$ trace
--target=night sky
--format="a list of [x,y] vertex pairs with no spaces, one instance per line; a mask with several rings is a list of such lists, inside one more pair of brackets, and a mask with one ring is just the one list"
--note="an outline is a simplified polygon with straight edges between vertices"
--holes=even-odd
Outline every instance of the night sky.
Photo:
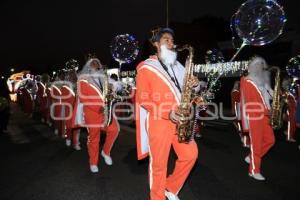
[[[0,75],[7,73],[10,68],[14,67],[18,71],[25,69],[29,69],[34,72],[39,73],[64,65],[65,61],[71,58],[78,59],[83,65],[85,55],[90,52],[94,52],[104,64],[111,64],[111,59],[109,45],[113,37],[119,34],[128,33],[135,35],[142,45],[149,35],[149,30],[156,26],[166,26],[166,0],[154,0],[150,1],[136,0],[105,0],[64,1],[31,0],[23,1],[1,0],[0,5],[0,51],[1,55],[0,64]],[[169,18],[171,22],[182,22],[189,23],[194,19],[206,15],[221,17],[228,21],[244,0],[232,0],[228,1],[212,0],[207,1],[199,0],[169,0]],[[300,16],[296,0],[292,0],[286,1],[282,0],[281,2],[285,9],[288,20],[287,29],[294,29],[299,31],[300,23]]]

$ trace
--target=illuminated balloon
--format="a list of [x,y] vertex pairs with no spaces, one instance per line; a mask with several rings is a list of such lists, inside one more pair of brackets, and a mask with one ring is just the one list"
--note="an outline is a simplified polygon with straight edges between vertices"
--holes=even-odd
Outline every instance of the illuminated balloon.
[[249,0],[243,3],[233,18],[233,24],[238,35],[243,41],[247,43],[255,46],[259,46],[267,44],[275,40],[283,31],[284,25],[286,21],[285,13],[282,7],[274,0]]
[[65,64],[65,71],[69,71],[73,70],[77,71],[79,69],[79,65],[78,61],[74,59],[72,59],[68,60]]
[[291,94],[292,93],[297,100],[298,96],[298,94],[297,96],[299,85],[300,87],[299,80],[297,80],[293,81],[289,86],[289,90]]
[[300,73],[300,55],[297,56],[290,59],[287,66],[286,65],[286,70],[289,76],[292,77],[299,77]]
[[221,51],[217,49],[214,49],[206,51],[205,60],[205,61],[207,64],[210,63],[220,63],[225,61],[223,60],[225,60],[223,55]]
[[112,41],[110,47],[112,57],[118,62],[120,63],[120,65],[124,63],[130,63],[134,60],[135,60],[139,52],[138,41],[132,35],[126,34],[122,34],[124,35],[117,35]]
[[235,49],[239,49],[241,46],[243,42],[243,41],[238,35],[234,24],[235,20],[235,15],[236,17],[235,13],[231,18],[230,29],[231,27],[232,37],[232,44]]

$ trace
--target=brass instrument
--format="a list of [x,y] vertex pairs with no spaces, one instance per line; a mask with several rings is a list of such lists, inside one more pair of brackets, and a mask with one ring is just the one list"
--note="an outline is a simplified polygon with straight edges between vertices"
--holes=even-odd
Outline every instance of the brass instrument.
[[119,101],[123,101],[129,98],[130,94],[129,88],[126,88],[126,85],[122,84],[123,89],[117,93],[118,92],[113,91],[111,82],[110,84],[109,81],[109,76],[107,72],[107,69],[104,70],[103,87],[103,93],[104,103],[103,107],[104,117],[104,127],[106,127],[110,125],[112,121],[113,113],[113,104]]
[[192,118],[193,120],[194,116],[192,112],[194,99],[192,87],[191,89],[190,86],[189,82],[192,80],[193,76],[194,66],[193,61],[194,51],[193,47],[192,47],[188,45],[185,45],[181,48],[176,50],[178,51],[182,51],[188,49],[189,53],[186,64],[186,69],[184,77],[180,104],[176,113],[179,117],[179,122],[176,122],[176,133],[178,136],[178,141],[182,143],[182,142],[187,143],[193,138],[193,128],[194,124]]
[[106,68],[104,71],[103,91],[104,105],[103,104],[104,110],[103,109],[104,115],[104,127],[106,127],[110,125],[112,121],[112,106],[114,98],[112,92],[112,88],[110,88],[110,86],[108,76]]
[[280,76],[280,70],[278,67],[274,66],[269,69],[271,70],[275,69],[276,71],[275,80],[275,84],[274,88],[272,105],[271,112],[270,120],[270,124],[274,130],[281,129],[283,120],[282,122],[283,108],[285,102],[283,97],[282,99],[281,97],[281,93]]

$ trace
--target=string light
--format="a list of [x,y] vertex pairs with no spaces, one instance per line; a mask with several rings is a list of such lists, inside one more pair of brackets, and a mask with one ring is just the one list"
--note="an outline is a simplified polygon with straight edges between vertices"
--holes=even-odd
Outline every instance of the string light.
[[240,74],[244,71],[248,69],[248,65],[249,61],[236,61],[232,62],[217,63],[209,64],[196,64],[194,67],[194,72],[198,73],[203,74],[206,76],[209,74],[222,74],[222,76],[227,76],[230,74],[240,73]]

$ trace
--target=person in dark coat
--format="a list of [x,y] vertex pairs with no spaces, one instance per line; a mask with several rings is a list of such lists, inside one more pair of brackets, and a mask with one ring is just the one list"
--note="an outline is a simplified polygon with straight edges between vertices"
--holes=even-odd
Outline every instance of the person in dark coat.
[[7,127],[9,119],[10,114],[9,99],[9,92],[5,79],[0,79],[0,133],[7,130]]

